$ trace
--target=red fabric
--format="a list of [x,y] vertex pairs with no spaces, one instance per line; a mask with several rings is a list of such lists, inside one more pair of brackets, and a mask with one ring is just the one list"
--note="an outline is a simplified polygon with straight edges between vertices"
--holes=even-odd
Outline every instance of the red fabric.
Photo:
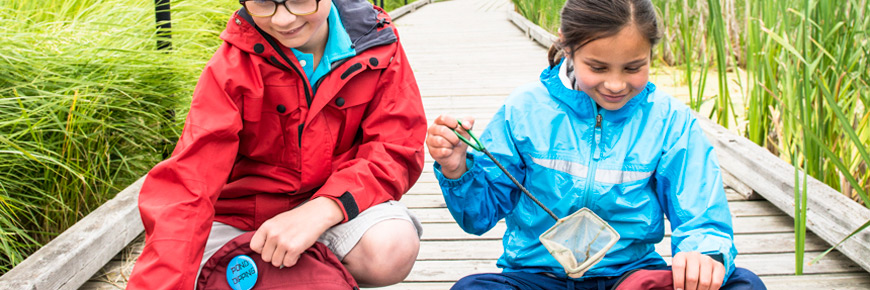
[[[127,289],[189,289],[194,285],[197,271],[212,222],[219,221],[247,231],[255,230],[268,219],[315,197],[326,197],[337,201],[344,212],[344,221],[372,206],[390,200],[399,200],[421,174],[424,159],[423,150],[426,122],[418,87],[401,45],[397,42],[370,48],[349,59],[323,77],[310,107],[306,99],[307,80],[287,67],[301,67],[289,49],[281,48],[292,63],[287,63],[252,26],[235,13],[221,35],[224,43],[205,67],[195,90],[184,129],[172,156],[151,169],[140,192],[139,207],[146,233],[146,244],[131,276]],[[380,9],[378,17],[389,20],[389,16]],[[389,23],[377,31],[389,28],[396,29]]]
[[614,287],[615,290],[638,290],[642,289],[655,290],[673,290],[673,275],[671,270],[638,270],[630,273],[627,277],[623,277]]
[[260,255],[250,249],[249,244],[254,232],[248,232],[233,239],[216,252],[204,265],[197,282],[197,289],[218,290],[233,290],[227,281],[226,274],[227,267],[231,259],[242,254],[251,257],[254,261],[258,272],[257,281],[253,289],[260,290],[278,289],[297,290],[339,290],[358,289],[358,285],[351,275],[332,252],[324,245],[318,242],[310,248],[303,252],[296,264],[292,267],[278,268],[262,260]]

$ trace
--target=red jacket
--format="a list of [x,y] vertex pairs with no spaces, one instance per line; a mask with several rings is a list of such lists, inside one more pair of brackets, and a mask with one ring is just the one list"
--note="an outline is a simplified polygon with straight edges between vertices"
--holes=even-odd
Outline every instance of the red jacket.
[[307,79],[293,53],[256,27],[243,9],[233,15],[221,37],[225,41],[206,66],[196,87],[184,129],[172,156],[151,169],[140,192],[139,207],[146,232],[146,245],[136,264],[128,285],[129,289],[192,289],[212,222],[219,221],[244,230],[255,230],[265,221],[306,201],[321,196],[333,199],[342,207],[346,222],[372,206],[388,200],[398,200],[416,181],[422,170],[426,121],[418,88],[397,34],[387,14],[364,0],[334,0],[357,54],[336,66],[321,80],[316,95],[312,95]]

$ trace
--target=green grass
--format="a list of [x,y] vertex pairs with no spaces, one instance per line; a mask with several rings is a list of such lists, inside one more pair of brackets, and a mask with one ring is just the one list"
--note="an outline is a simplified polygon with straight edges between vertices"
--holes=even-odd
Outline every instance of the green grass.
[[[74,1],[39,1],[7,0],[0,3],[0,19],[4,24],[0,29],[0,133],[0,243],[0,273],[4,273],[34,251],[148,171],[172,145],[179,131],[185,108],[202,67],[221,41],[217,37],[235,6],[215,1],[173,1],[173,51],[156,51],[153,1],[82,0]],[[173,117],[171,110],[180,112]]]

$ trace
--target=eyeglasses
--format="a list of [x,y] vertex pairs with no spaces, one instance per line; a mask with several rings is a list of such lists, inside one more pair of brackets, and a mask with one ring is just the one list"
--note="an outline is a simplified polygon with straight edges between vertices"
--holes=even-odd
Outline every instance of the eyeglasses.
[[289,13],[299,16],[303,16],[313,14],[318,11],[320,0],[240,0],[239,2],[243,5],[250,15],[257,17],[271,17],[277,12],[278,4],[283,4]]

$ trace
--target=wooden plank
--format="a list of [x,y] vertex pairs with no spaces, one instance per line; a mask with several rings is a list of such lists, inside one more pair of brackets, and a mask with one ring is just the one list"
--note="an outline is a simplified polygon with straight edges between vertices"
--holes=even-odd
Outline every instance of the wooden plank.
[[[404,195],[401,199],[401,203],[410,208],[446,208],[446,204],[443,195],[440,193],[434,193],[424,194],[412,194]],[[743,196],[736,193],[729,193],[726,190],[726,196],[730,202],[739,201],[744,201]],[[771,205],[764,205],[765,211],[769,211],[776,208]],[[774,215],[783,215],[783,213],[777,210]],[[429,186],[431,185],[419,182],[417,184],[425,184],[421,186]],[[437,186],[437,182],[433,185]],[[757,215],[764,215],[762,214],[754,214]]]
[[[793,232],[793,219],[785,215],[779,215],[777,216],[755,216],[739,217],[733,218],[733,226],[735,234],[762,233],[786,233]],[[451,224],[458,229],[458,225],[456,225],[452,217],[446,209],[410,209],[414,214],[427,223]],[[665,225],[665,230],[666,234],[670,234],[670,225],[666,220]],[[426,236],[426,232],[424,228],[424,236]]]
[[98,270],[144,230],[137,207],[138,192],[144,180],[144,176],[119,193],[111,200],[102,205],[23,261],[0,278],[0,289],[76,289],[86,282]]
[[[409,276],[405,281],[416,282],[453,282],[464,276],[475,273],[501,272],[495,265],[495,258],[483,260],[431,260],[417,261]],[[738,266],[748,269],[760,276],[781,275],[789,275],[794,273],[794,258],[792,253],[778,254],[739,255],[735,261]],[[822,273],[853,273],[861,271],[861,268],[838,252],[832,252],[815,266],[804,267],[805,273],[809,274]],[[821,252],[808,252],[808,256],[815,256]],[[670,264],[670,258],[666,256],[665,261]],[[805,261],[809,262],[811,257]]]
[[726,170],[721,170],[723,181],[724,184],[732,189],[746,200],[764,200],[764,198],[756,192],[750,187],[735,177]]
[[415,11],[419,8],[423,6],[432,2],[432,0],[418,0],[388,12],[390,16],[394,21],[407,14]]
[[[501,239],[451,240],[447,241],[441,240],[430,241],[424,240],[421,245],[417,260],[481,260],[498,258],[503,252],[503,245]],[[790,253],[794,247],[794,236],[790,233],[779,233],[775,234],[750,234],[736,235],[735,244],[741,255],[760,254]],[[806,251],[811,252],[823,251],[828,248],[825,242],[813,235],[807,237]],[[665,257],[671,257],[670,238],[666,237],[656,245],[656,251]]]
[[[735,135],[726,129],[698,115],[699,122],[715,148],[722,167],[749,186],[785,213],[794,216],[794,187],[795,172],[794,167],[743,137]],[[807,228],[831,244],[835,244],[870,219],[870,209],[865,208],[824,184],[813,178],[807,178]],[[866,270],[870,272],[870,230],[866,230],[845,241],[838,249]]]
[[771,290],[817,289],[860,290],[870,289],[870,275],[866,272],[857,272],[855,273],[821,274],[817,275],[787,276],[761,276],[762,280],[767,288]]

